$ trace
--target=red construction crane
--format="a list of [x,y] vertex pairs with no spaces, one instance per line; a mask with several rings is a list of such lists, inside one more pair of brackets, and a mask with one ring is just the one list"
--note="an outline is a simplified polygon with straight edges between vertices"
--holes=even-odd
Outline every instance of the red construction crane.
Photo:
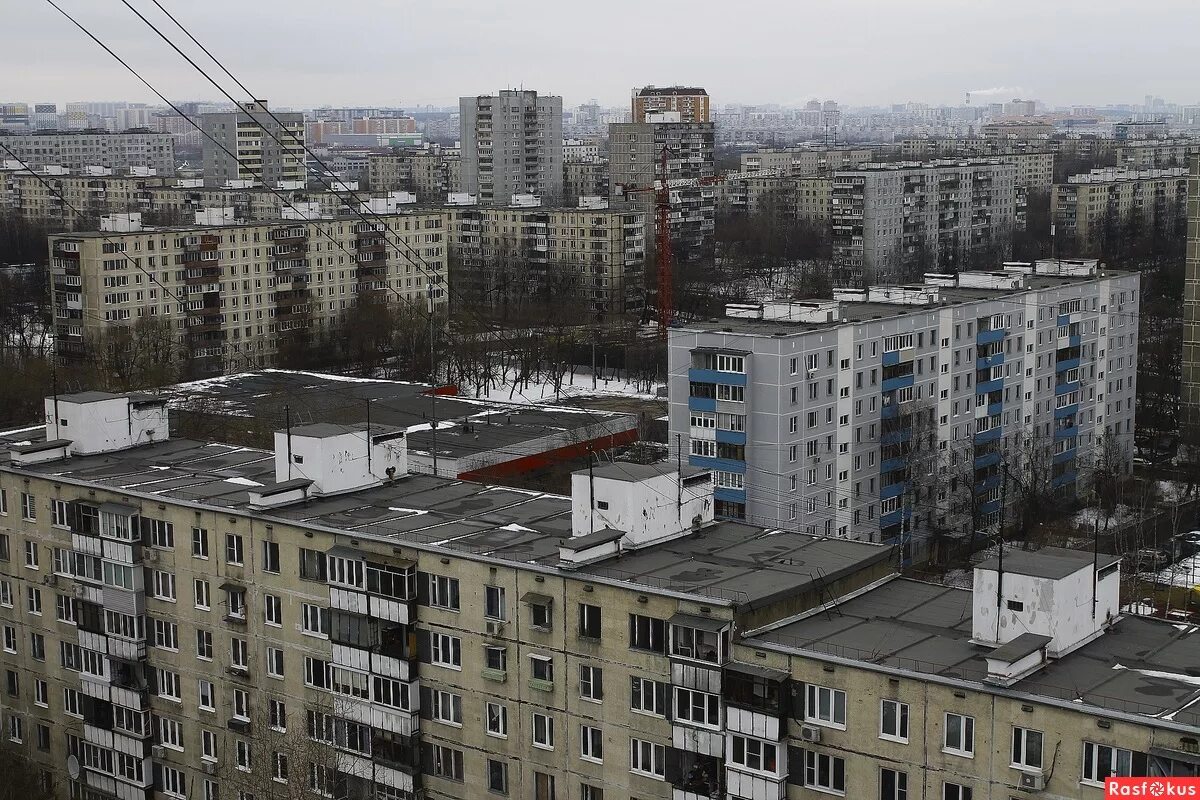
[[670,231],[670,190],[718,184],[733,180],[752,178],[769,178],[786,177],[790,175],[789,170],[768,170],[749,172],[739,172],[696,178],[667,179],[670,149],[664,145],[659,155],[659,175],[651,186],[617,185],[615,194],[619,196],[654,192],[656,226],[655,232],[658,279],[657,304],[658,337],[665,339],[674,314],[673,285],[673,254]]

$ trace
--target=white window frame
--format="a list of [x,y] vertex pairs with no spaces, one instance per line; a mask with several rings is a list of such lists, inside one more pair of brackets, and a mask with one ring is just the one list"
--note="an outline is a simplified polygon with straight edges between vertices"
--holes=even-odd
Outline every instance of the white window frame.
[[[910,717],[908,704],[897,700],[883,699],[880,705],[880,727],[879,738],[907,744],[909,740]],[[888,713],[890,709],[894,730],[888,730]]]
[[[846,720],[847,698],[845,691],[813,684],[806,684],[806,701],[804,711],[806,723],[842,730],[846,730]],[[823,696],[828,698],[829,717],[825,718],[819,715]],[[840,709],[842,719],[837,718]],[[813,714],[815,708],[819,714]]]
[[[967,758],[974,758],[974,717],[953,712],[945,712],[943,722],[943,743],[942,752],[949,754]],[[950,719],[955,717],[958,721],[958,743],[951,742],[951,732]]]

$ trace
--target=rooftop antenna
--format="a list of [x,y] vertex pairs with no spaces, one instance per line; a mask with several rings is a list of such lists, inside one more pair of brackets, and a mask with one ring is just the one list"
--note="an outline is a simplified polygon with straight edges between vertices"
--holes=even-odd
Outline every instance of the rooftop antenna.
[[1098,561],[1099,549],[1098,545],[1099,527],[1099,514],[1094,514],[1093,537],[1093,547],[1092,602],[1092,617],[1094,621],[1097,615],[1098,599]]
[[58,387],[57,382],[56,358],[51,358],[51,378],[52,384],[54,435],[55,440],[60,439],[59,428]]
[[428,283],[429,307],[429,320],[430,354],[431,363],[430,368],[430,396],[432,419],[432,471],[435,478],[438,474],[437,453],[437,429],[438,425],[436,409],[436,367],[435,344],[435,332],[433,283]]
[[371,427],[370,408],[371,408],[370,398],[365,399],[366,409],[366,456],[367,460],[368,474],[371,473]]
[[1005,462],[1002,467],[1003,473],[1001,491],[1001,505],[999,511],[998,550],[997,605],[996,637],[995,641],[1000,642],[1000,616],[1002,612],[1003,600],[1002,590],[1003,585],[1004,527],[1004,520],[1007,503],[1007,494],[1009,471]]
[[285,405],[285,418],[287,461],[287,476],[290,481],[292,477],[292,464],[293,460],[292,453],[291,422],[290,405]]
[[681,521],[682,515],[682,461],[681,438],[681,434],[677,434],[677,516]]
[[595,533],[595,512],[596,508],[595,497],[594,472],[593,467],[594,462],[591,443],[587,446],[588,460],[589,485],[590,499],[590,511],[589,515],[590,533]]

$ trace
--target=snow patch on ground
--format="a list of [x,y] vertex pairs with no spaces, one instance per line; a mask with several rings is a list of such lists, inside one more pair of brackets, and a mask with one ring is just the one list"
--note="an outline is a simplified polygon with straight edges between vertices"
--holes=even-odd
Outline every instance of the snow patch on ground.
[[40,430],[44,431],[46,427],[44,424],[38,425],[4,431],[0,431],[0,436],[6,436],[32,432]]
[[577,372],[574,376],[564,375],[559,392],[555,393],[554,382],[543,377],[514,387],[511,382],[498,383],[490,386],[477,396],[489,400],[510,403],[539,404],[583,397],[625,397],[649,400],[660,399],[656,392],[661,385],[655,384],[653,392],[645,392],[645,382],[635,382],[624,379],[597,379],[593,389],[593,378],[591,374]]
[[267,368],[262,370],[263,373],[274,374],[285,374],[301,376],[324,380],[332,382],[353,383],[364,383],[379,384],[377,383],[412,385],[425,385],[416,383],[374,378],[367,378],[325,373]]
[[1118,527],[1136,520],[1139,514],[1139,508],[1122,504],[1118,504],[1110,517],[1103,509],[1095,506],[1085,507],[1074,514],[1072,521],[1076,527],[1091,531],[1098,527],[1101,532],[1111,528]]
[[234,477],[230,478],[226,478],[225,482],[238,485],[256,487],[261,487],[263,484],[244,477]]

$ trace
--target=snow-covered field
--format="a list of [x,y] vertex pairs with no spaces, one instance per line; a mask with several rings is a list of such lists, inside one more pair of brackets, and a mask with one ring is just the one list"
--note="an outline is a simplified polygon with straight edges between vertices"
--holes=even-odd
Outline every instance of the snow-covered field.
[[597,396],[617,396],[651,400],[658,399],[655,392],[646,392],[646,382],[636,383],[622,379],[597,379],[593,389],[593,375],[577,373],[573,376],[565,374],[557,393],[553,381],[544,377],[514,386],[511,382],[491,386],[478,397],[494,401],[518,403],[551,403],[578,397]]

